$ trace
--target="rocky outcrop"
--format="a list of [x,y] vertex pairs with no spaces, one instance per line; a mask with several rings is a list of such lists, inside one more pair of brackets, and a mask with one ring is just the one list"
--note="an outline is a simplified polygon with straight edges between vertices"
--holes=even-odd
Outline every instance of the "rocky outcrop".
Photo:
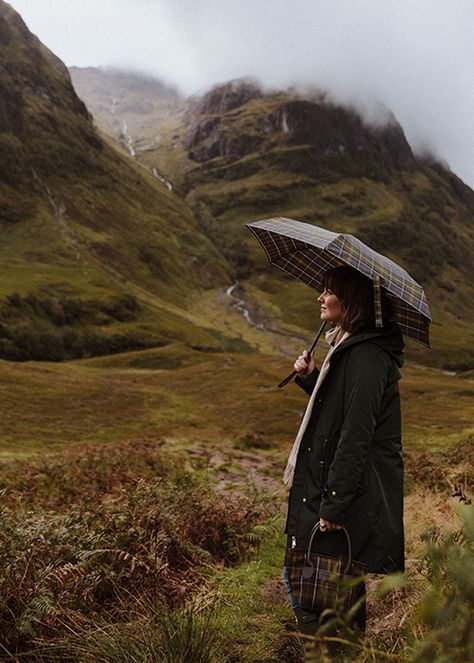
[[202,163],[216,157],[224,157],[228,160],[240,159],[244,154],[257,148],[261,141],[261,137],[233,131],[232,118],[226,118],[227,114],[243,106],[252,100],[258,99],[263,96],[261,91],[255,84],[243,81],[231,81],[225,85],[214,88],[198,100],[192,100],[189,111],[186,116],[187,129],[185,135],[185,145],[189,152],[189,156],[192,160]]
[[[367,127],[356,112],[350,109],[318,101],[292,98],[291,94],[266,96],[253,84],[234,81],[214,89],[192,104],[188,113],[185,143],[189,158],[202,165],[220,156],[228,164],[254,153],[269,156],[273,148],[277,148],[276,160],[284,159],[282,166],[296,172],[308,172],[319,178],[327,176],[328,170],[337,170],[355,176],[387,177],[391,171],[414,170],[416,161],[401,128],[395,120],[382,127]],[[283,156],[280,150],[301,146],[302,154],[292,151]],[[261,107],[255,104],[255,100],[261,100]]]
[[346,108],[300,100],[292,100],[280,105],[263,120],[263,128],[274,133],[280,132],[282,140],[288,144],[312,146],[317,153],[332,156],[343,155],[347,152],[358,152],[375,157],[388,169],[411,170],[417,166],[414,156],[401,128],[395,121],[381,128],[367,127],[356,113]]
[[195,116],[210,115],[221,115],[241,106],[253,99],[261,98],[263,94],[259,87],[254,83],[243,80],[234,80],[223,85],[214,87],[207,93],[193,104],[191,114]]

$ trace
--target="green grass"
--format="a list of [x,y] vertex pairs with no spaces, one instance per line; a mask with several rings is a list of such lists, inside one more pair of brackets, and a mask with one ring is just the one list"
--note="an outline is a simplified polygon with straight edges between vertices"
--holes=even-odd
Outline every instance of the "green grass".
[[281,571],[286,539],[281,533],[283,522],[281,518],[276,524],[277,530],[267,535],[258,552],[251,561],[234,569],[227,569],[213,574],[210,583],[210,592],[215,594],[216,598],[215,610],[218,615],[218,628],[222,644],[223,655],[247,663],[267,660],[284,661],[280,656],[285,646],[298,650],[298,644],[287,629],[293,621],[292,610],[281,600],[284,596],[281,585]]
[[[158,349],[58,364],[38,362],[16,363],[2,362],[0,440],[2,453],[12,457],[27,450],[42,452],[62,445],[92,441],[112,442],[129,438],[167,434],[172,437],[188,434],[196,440],[204,429],[215,439],[220,435],[233,436],[261,433],[272,442],[277,453],[283,456],[296,429],[305,404],[305,394],[292,384],[279,391],[276,386],[292,367],[287,358],[261,354],[199,353],[178,344]],[[472,381],[444,373],[438,369],[409,365],[404,369],[401,384],[404,436],[407,449],[445,448],[463,434],[472,430]]]

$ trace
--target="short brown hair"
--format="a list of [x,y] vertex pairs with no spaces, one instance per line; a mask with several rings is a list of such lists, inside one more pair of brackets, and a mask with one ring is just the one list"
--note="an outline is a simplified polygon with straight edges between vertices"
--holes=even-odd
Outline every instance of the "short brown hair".
[[[323,288],[330,290],[340,299],[343,312],[341,323],[342,328],[352,334],[362,330],[375,328],[374,283],[371,279],[352,267],[346,266],[340,266],[327,271],[324,276],[322,282]],[[393,318],[393,307],[387,296],[384,288],[382,288],[382,318],[384,328]]]

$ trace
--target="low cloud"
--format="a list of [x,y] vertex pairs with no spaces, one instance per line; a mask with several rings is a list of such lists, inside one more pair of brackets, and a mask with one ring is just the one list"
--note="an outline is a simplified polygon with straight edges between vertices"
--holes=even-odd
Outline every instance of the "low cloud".
[[32,31],[68,65],[88,66],[111,65],[139,69],[175,84],[186,94],[202,91],[214,84],[243,76],[255,76],[266,86],[279,87],[311,85],[326,89],[334,100],[353,105],[371,122],[382,122],[392,112],[405,130],[409,142],[417,152],[429,153],[443,160],[470,185],[474,187],[474,87],[472,83],[472,64],[474,60],[474,4],[469,0],[398,0],[390,3],[377,0],[200,0],[83,0],[42,0],[35,4],[29,0],[11,0]]

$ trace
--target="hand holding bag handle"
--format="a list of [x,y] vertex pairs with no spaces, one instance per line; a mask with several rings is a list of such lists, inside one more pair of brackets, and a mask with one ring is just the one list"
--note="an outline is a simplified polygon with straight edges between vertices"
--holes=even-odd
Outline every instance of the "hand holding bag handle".
[[307,549],[288,548],[285,561],[292,591],[302,609],[315,614],[322,614],[326,609],[347,611],[359,599],[359,593],[355,591],[352,582],[346,586],[345,582],[355,580],[366,575],[367,570],[361,563],[352,560],[352,546],[348,531],[343,527],[340,531],[344,533],[347,544],[348,558],[328,553],[312,551],[315,536],[320,530],[319,520],[311,530]]
[[[320,523],[318,521],[311,530],[307,551],[304,558],[304,565],[302,571],[303,578],[310,578],[313,574],[314,570],[314,566],[310,558],[314,538],[318,531],[320,531]],[[347,563],[342,574],[346,575],[350,572],[352,564],[352,548],[350,536],[346,528],[342,527],[340,531],[344,532],[346,538],[348,553]]]

